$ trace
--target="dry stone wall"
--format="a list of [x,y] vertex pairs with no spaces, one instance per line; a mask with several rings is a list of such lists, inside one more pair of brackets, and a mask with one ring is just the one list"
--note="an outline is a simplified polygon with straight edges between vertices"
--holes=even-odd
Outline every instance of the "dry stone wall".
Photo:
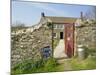
[[95,23],[91,21],[92,22],[84,23],[84,21],[82,26],[79,26],[75,28],[76,32],[76,44],[78,45],[82,44],[81,45],[91,48],[95,48],[96,46],[96,24]]
[[52,38],[51,34],[52,34],[51,30],[43,27],[40,27],[39,29],[32,31],[27,31],[26,33],[27,28],[14,31],[14,30],[12,31],[11,38],[11,63],[13,64],[11,64],[13,68],[17,63],[19,63],[24,60],[28,60],[30,59],[36,61],[40,59],[41,59],[41,48],[45,47],[46,46],[50,46],[51,48],[52,42]]

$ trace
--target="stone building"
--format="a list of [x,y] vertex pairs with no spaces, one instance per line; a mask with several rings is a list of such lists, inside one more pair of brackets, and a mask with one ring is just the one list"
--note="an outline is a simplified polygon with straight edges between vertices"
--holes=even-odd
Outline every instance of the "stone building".
[[[65,27],[66,24],[70,24],[71,23],[72,24],[76,22],[77,18],[71,17],[63,17],[49,16],[45,16],[44,12],[43,14],[42,12],[40,22],[43,22],[44,20],[44,23],[51,23],[53,24],[53,32],[54,38],[63,39],[64,39],[64,35],[65,35],[64,31]],[[46,25],[47,24],[45,24],[45,25]]]
[[[72,17],[63,17],[49,16],[45,16],[44,12],[43,14],[42,12],[41,15],[40,24],[41,22],[44,27],[48,27],[48,23],[51,23],[52,25],[52,35],[53,39],[51,40],[56,39],[60,40],[63,39],[64,40],[65,50],[65,54],[66,54],[70,57],[72,57],[73,56],[75,51],[73,50],[75,50],[74,41],[74,35],[75,27],[75,23],[78,18]],[[69,47],[70,45],[70,51],[69,49],[68,45]]]

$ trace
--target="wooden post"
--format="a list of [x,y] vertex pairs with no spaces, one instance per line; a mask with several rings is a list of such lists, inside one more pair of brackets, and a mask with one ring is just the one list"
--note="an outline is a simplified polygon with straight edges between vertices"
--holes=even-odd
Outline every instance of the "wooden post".
[[51,23],[52,25],[52,57],[53,59],[54,48],[53,43],[54,45],[54,39],[53,34],[54,30],[53,23]]

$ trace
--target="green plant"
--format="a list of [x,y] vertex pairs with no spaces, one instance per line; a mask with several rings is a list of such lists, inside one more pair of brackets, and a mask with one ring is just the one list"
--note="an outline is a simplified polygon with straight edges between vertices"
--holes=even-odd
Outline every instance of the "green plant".
[[72,69],[73,70],[82,70],[95,69],[96,67],[96,58],[94,57],[90,57],[92,58],[88,58],[84,60],[80,61],[77,59],[72,59],[70,62]]
[[49,22],[48,21],[47,25],[49,29],[53,29],[53,24]]
[[24,60],[24,61],[18,64],[13,68],[12,69],[12,75],[21,74],[23,74],[28,73],[26,74],[31,73],[44,72],[55,71],[56,70],[55,67],[57,66],[57,62],[54,58],[50,58],[46,60],[41,59],[37,61],[28,60]]
[[83,46],[83,48],[85,51],[85,57],[88,57],[88,55],[95,56],[96,56],[96,49],[94,48],[90,48]]
[[53,58],[49,58],[45,64],[44,67],[46,71],[55,71],[55,67],[57,66],[57,61]]

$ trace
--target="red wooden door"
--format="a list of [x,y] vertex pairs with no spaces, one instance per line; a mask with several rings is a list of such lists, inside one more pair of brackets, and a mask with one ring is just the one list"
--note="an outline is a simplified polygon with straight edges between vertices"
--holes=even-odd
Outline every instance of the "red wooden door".
[[72,57],[74,54],[74,24],[68,23],[66,24],[65,25],[65,53],[66,53],[68,57]]

